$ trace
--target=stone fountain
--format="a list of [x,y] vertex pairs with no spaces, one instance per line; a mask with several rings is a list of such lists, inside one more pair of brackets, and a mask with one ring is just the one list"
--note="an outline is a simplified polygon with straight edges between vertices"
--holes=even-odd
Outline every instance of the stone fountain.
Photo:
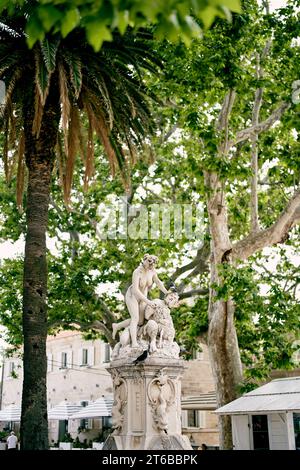
[[[175,450],[192,449],[187,437],[181,434],[181,379],[184,369],[184,362],[179,357],[180,348],[174,340],[175,332],[170,310],[178,305],[178,296],[176,292],[168,292],[158,277],[155,268],[157,261],[157,257],[147,254],[133,274],[132,283],[125,296],[126,304],[130,314],[130,318],[117,324],[113,324],[113,336],[115,337],[120,330],[119,341],[113,350],[112,359],[108,369],[113,379],[114,402],[112,410],[112,423],[113,431],[104,444],[103,450]],[[154,283],[165,295],[165,299],[148,300],[148,293]]]

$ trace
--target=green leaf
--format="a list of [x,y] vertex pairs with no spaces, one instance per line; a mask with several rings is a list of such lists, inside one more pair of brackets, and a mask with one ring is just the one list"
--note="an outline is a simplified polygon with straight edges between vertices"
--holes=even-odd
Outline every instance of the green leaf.
[[239,0],[223,0],[222,3],[225,6],[230,10],[233,12],[240,13],[242,12],[241,3],[241,1]]
[[50,31],[50,30],[54,25],[56,23],[62,18],[63,14],[63,13],[52,5],[40,5],[37,10],[38,16],[42,23],[44,27],[45,31]]
[[216,7],[208,6],[201,12],[201,18],[204,24],[205,28],[207,28],[208,29],[212,24],[214,20],[219,13],[219,12]]
[[80,14],[77,8],[73,8],[73,9],[68,10],[61,23],[61,28],[62,36],[65,37],[77,26],[80,20]]
[[88,42],[90,43],[96,52],[99,51],[102,45],[105,40],[110,41],[112,40],[112,36],[111,32],[107,26],[103,23],[101,23],[98,19],[97,21],[89,22],[87,26],[87,32],[86,30]]
[[29,19],[29,20],[26,27],[27,40],[28,48],[32,48],[36,41],[40,40],[40,41],[44,39],[45,33],[43,26],[40,21],[37,17],[33,17]]
[[117,28],[123,36],[129,24],[129,14],[128,10],[124,10],[126,11],[116,11],[115,14],[113,22],[111,26],[112,30],[114,28]]
[[240,13],[241,13],[242,9],[241,8],[241,1],[239,0],[210,0],[209,2],[210,6],[215,7],[219,7],[223,9],[224,7],[228,9],[233,12]]

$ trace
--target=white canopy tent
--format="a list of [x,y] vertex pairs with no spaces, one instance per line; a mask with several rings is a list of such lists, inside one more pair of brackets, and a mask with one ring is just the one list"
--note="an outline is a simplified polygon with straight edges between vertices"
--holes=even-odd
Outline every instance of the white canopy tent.
[[277,379],[272,381],[219,408],[216,412],[221,415],[230,415],[232,420],[233,440],[234,448],[238,450],[255,450],[259,449],[282,450],[300,450],[300,377],[289,377],[291,378]]
[[0,421],[5,422],[19,422],[21,419],[21,406],[19,405],[12,404],[1,410],[0,411]]
[[113,398],[110,394],[110,396],[104,396],[98,399],[94,402],[87,406],[82,408],[80,411],[70,416],[70,419],[85,419],[92,418],[107,417],[112,415]]
[[66,420],[70,419],[71,415],[78,412],[83,408],[82,405],[74,404],[63,401],[48,411],[48,419],[51,420]]

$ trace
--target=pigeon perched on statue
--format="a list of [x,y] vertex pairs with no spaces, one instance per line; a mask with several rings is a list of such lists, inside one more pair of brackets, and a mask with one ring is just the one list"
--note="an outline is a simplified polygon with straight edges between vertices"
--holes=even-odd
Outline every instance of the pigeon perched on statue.
[[169,284],[168,282],[169,287],[169,291],[176,292],[177,292],[177,288],[174,282],[169,278]]
[[142,354],[136,358],[133,362],[133,364],[139,364],[139,363],[144,361],[147,358],[148,354],[148,349],[146,350],[144,350]]

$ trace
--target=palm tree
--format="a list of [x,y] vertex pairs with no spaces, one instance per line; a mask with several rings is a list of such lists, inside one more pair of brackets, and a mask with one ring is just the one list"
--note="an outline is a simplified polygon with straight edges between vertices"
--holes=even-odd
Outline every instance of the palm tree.
[[[5,82],[6,88],[5,102],[1,111],[1,126],[4,136],[3,156],[6,178],[10,178],[14,167],[17,166],[17,204],[21,205],[25,173],[27,180],[26,211],[27,229],[25,249],[23,295],[24,372],[21,429],[21,449],[48,449],[48,441],[46,387],[47,285],[46,239],[50,186],[55,160],[59,161],[60,173],[66,204],[70,199],[72,178],[76,155],[80,153],[85,165],[85,186],[93,174],[94,140],[96,134],[105,149],[113,175],[119,167],[122,177],[126,183],[128,162],[134,158],[135,150],[153,128],[141,74],[141,69],[156,70],[157,62],[145,34],[134,35],[128,32],[122,37],[115,35],[113,42],[105,44],[97,54],[85,41],[83,31],[79,28],[64,39],[57,35],[50,35],[31,49],[27,47],[24,31],[24,16],[9,18],[4,16],[0,17],[0,79]],[[84,122],[89,122],[85,129]]]

